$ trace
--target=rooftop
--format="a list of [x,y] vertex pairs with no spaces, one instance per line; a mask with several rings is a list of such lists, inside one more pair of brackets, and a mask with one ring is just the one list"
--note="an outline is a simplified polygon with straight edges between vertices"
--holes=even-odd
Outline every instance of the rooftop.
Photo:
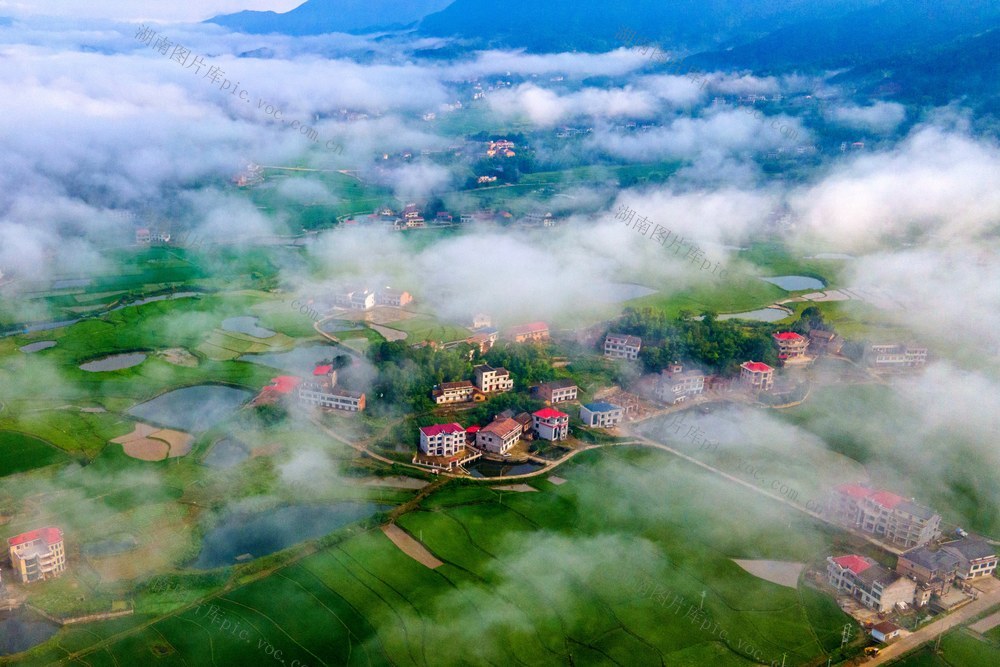
[[281,394],[288,394],[292,392],[297,388],[301,381],[300,377],[290,376],[279,376],[272,379],[269,387],[275,392]]
[[636,336],[608,332],[607,337],[609,339],[616,339],[623,340],[625,345],[636,347],[641,346],[641,338]]
[[965,538],[947,543],[941,546],[950,548],[962,554],[966,559],[970,560],[991,557],[997,554],[996,547],[980,539],[974,539]]
[[551,390],[558,389],[564,389],[577,386],[574,380],[570,379],[562,379],[543,383],[538,387],[544,387]]
[[768,372],[774,370],[770,366],[765,363],[761,362],[748,361],[741,364],[741,367],[746,369],[752,372]]
[[860,580],[870,585],[877,583],[884,585],[889,584],[901,578],[900,575],[888,569],[883,566],[873,562],[869,567],[856,574]]
[[333,370],[333,366],[329,364],[325,365],[319,365],[314,368],[313,375],[316,376],[321,376],[330,374]]
[[584,407],[591,412],[608,412],[622,409],[621,407],[604,401],[595,402],[584,404]]
[[882,490],[874,492],[870,497],[871,500],[886,508],[893,509],[898,505],[904,501],[904,498],[890,492]]
[[547,407],[534,412],[533,415],[542,419],[551,419],[568,418],[569,415],[553,408]]
[[53,527],[45,527],[14,536],[8,539],[8,545],[12,547],[32,542],[41,539],[49,545],[62,541],[63,537],[63,533],[59,528]]
[[549,328],[547,324],[543,322],[534,322],[526,324],[515,326],[508,329],[507,333],[510,335],[515,335],[531,333],[535,333],[543,331],[548,331]]
[[869,568],[874,564],[871,560],[861,556],[855,555],[847,555],[836,557],[832,559],[839,567],[851,570],[854,574],[859,574]]
[[948,570],[957,566],[958,562],[958,558],[943,549],[932,550],[925,546],[921,546],[903,553],[900,557],[928,570]]
[[493,422],[481,429],[481,432],[491,433],[503,438],[523,429],[522,424],[510,418],[503,418]]
[[793,332],[776,332],[773,336],[775,339],[785,341],[804,340],[804,337],[797,333]]
[[458,432],[465,432],[465,430],[460,424],[452,422],[454,423],[438,424],[422,427],[419,430],[425,435],[429,437],[436,436],[443,433],[448,434],[452,434]]
[[900,630],[901,628],[895,624],[889,621],[883,621],[875,625],[871,628],[883,634],[888,634]]

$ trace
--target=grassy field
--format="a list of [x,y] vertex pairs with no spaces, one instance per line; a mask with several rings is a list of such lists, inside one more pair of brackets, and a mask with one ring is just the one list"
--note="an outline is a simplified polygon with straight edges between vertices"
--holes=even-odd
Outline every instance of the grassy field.
[[65,462],[68,458],[58,448],[37,438],[16,432],[8,431],[0,431],[0,477],[50,465]]
[[1000,663],[1000,642],[996,638],[984,640],[967,630],[957,630],[948,633],[941,639],[940,652],[936,652],[933,646],[927,646],[899,660],[889,663],[895,667],[994,667]]
[[[774,558],[812,562],[826,553],[828,534],[805,518],[658,452],[620,448],[580,455],[561,472],[565,485],[534,479],[535,493],[501,493],[485,487],[450,483],[400,519],[400,525],[426,545],[446,565],[431,571],[403,554],[377,530],[343,529],[324,549],[279,568],[265,578],[197,600],[190,590],[143,599],[142,608],[152,613],[114,624],[95,624],[89,637],[71,627],[18,662],[25,665],[67,662],[52,646],[79,652],[78,664],[117,664],[156,657],[157,664],[268,664],[272,661],[312,665],[391,664],[590,664],[747,665],[786,658],[786,665],[801,665],[839,645],[839,630],[846,618],[830,598],[808,587],[786,588],[755,578],[731,562],[730,558]],[[125,631],[97,650],[86,649],[111,633],[110,627]]]

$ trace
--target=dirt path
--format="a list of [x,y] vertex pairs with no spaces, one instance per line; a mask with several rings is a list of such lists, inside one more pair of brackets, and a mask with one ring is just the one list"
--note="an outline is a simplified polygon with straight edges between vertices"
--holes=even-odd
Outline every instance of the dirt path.
[[970,626],[970,629],[981,634],[988,632],[995,627],[1000,626],[1000,611]]

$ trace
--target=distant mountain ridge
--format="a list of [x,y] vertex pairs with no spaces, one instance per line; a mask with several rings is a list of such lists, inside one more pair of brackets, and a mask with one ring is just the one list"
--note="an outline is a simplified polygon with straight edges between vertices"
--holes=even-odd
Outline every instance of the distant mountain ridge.
[[287,13],[278,13],[271,11],[244,11],[233,14],[217,16],[207,21],[233,30],[250,34],[265,34],[276,33],[294,36],[306,36],[336,32],[357,33],[380,30],[405,28],[413,25],[423,17],[447,6],[452,0],[309,0]]

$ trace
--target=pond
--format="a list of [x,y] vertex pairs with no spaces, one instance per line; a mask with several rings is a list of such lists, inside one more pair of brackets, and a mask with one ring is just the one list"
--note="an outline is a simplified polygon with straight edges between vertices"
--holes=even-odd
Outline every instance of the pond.
[[221,326],[223,330],[231,332],[242,333],[256,338],[265,339],[276,335],[276,332],[259,326],[259,319],[251,316],[241,316],[229,318],[223,321]]
[[790,313],[782,309],[769,307],[750,311],[734,313],[721,314],[717,316],[717,320],[742,319],[769,322],[774,322],[789,317]]
[[212,447],[208,455],[204,458],[203,463],[211,467],[222,469],[227,469],[235,466],[248,458],[250,454],[249,448],[243,443],[233,438],[227,437],[216,442]]
[[788,276],[782,276],[762,278],[762,280],[776,285],[782,289],[788,291],[813,290],[823,289],[826,285],[822,280],[807,276],[802,276],[790,275]]
[[115,371],[130,368],[141,364],[148,356],[144,353],[123,353],[109,356],[80,365],[80,369],[90,372],[100,372]]
[[479,478],[488,477],[498,477],[527,474],[542,469],[544,465],[533,462],[501,462],[486,460],[482,460],[467,467],[471,476]]
[[240,408],[252,395],[250,391],[226,386],[212,385],[199,385],[175,390],[133,407],[127,413],[143,421],[147,421],[165,427],[190,432],[198,432],[206,430],[228,418]]
[[32,353],[51,348],[57,345],[57,341],[39,341],[20,347],[19,350],[24,353]]
[[325,535],[337,529],[370,516],[390,506],[373,503],[342,502],[333,504],[313,505],[293,505],[269,509],[262,511],[231,510],[224,514],[204,537],[202,549],[197,558],[190,566],[196,569],[208,569],[226,566],[246,560],[245,555],[256,558],[279,551],[297,543]]
[[342,346],[321,344],[302,346],[286,352],[242,355],[237,360],[272,367],[291,374],[304,375],[310,375],[317,364],[326,359],[332,359],[336,356],[342,354],[354,355]]
[[0,611],[0,655],[9,655],[25,651],[50,639],[58,631],[59,626],[29,612],[23,608],[12,612],[6,612]]

